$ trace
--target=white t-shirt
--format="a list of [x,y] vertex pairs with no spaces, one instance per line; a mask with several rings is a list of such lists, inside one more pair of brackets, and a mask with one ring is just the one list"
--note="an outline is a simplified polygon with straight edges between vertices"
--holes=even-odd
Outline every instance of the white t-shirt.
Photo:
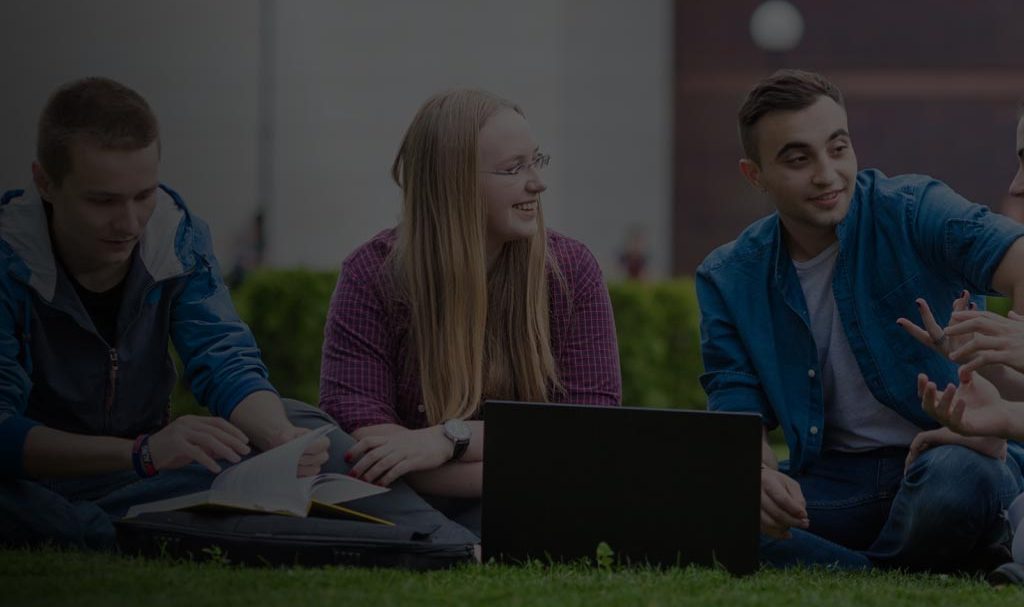
[[865,382],[845,334],[832,288],[834,270],[839,251],[837,242],[811,260],[794,263],[801,285],[810,316],[812,333],[816,344],[824,393],[825,419],[823,449],[850,452],[856,452],[891,446],[907,447],[921,429],[875,399]]

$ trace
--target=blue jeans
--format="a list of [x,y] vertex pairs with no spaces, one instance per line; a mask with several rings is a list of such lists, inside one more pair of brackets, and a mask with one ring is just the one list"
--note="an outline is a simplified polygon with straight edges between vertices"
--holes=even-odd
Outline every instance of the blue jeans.
[[761,559],[769,566],[828,565],[840,568],[900,568],[915,571],[953,571],[967,565],[973,553],[1010,537],[1004,511],[1024,487],[1021,470],[1011,457],[1004,463],[961,446],[943,445],[924,452],[903,475],[907,449],[887,449],[857,454],[829,452],[806,470],[791,476],[801,485],[811,523],[808,530],[793,530],[793,539],[782,540],[761,536]]
[[80,478],[36,481],[21,479],[3,479],[0,483],[0,543],[17,546],[35,545],[46,542],[61,546],[108,550],[117,546],[114,521],[124,516],[130,506],[208,489],[215,476],[199,464],[193,464],[180,469],[165,471],[151,478],[141,479],[131,470]]

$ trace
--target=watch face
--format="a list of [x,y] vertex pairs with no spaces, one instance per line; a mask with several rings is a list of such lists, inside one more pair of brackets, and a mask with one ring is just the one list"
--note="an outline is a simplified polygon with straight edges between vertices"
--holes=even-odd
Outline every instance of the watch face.
[[467,441],[471,439],[471,431],[469,426],[463,420],[457,419],[451,419],[444,422],[444,430],[451,438],[457,441]]

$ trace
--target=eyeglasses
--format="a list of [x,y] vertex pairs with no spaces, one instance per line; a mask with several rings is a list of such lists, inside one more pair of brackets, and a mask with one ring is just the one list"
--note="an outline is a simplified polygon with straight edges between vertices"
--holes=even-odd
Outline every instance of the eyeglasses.
[[490,171],[480,171],[482,172],[496,175],[515,176],[528,169],[543,170],[550,162],[551,158],[550,154],[538,153],[529,162],[521,161],[512,167],[507,169]]

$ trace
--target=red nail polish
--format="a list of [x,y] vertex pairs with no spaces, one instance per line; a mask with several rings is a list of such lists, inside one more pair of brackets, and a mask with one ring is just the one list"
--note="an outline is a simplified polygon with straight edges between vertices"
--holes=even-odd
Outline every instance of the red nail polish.
[[352,461],[352,457],[351,454],[347,453],[344,456],[344,461],[348,463]]

